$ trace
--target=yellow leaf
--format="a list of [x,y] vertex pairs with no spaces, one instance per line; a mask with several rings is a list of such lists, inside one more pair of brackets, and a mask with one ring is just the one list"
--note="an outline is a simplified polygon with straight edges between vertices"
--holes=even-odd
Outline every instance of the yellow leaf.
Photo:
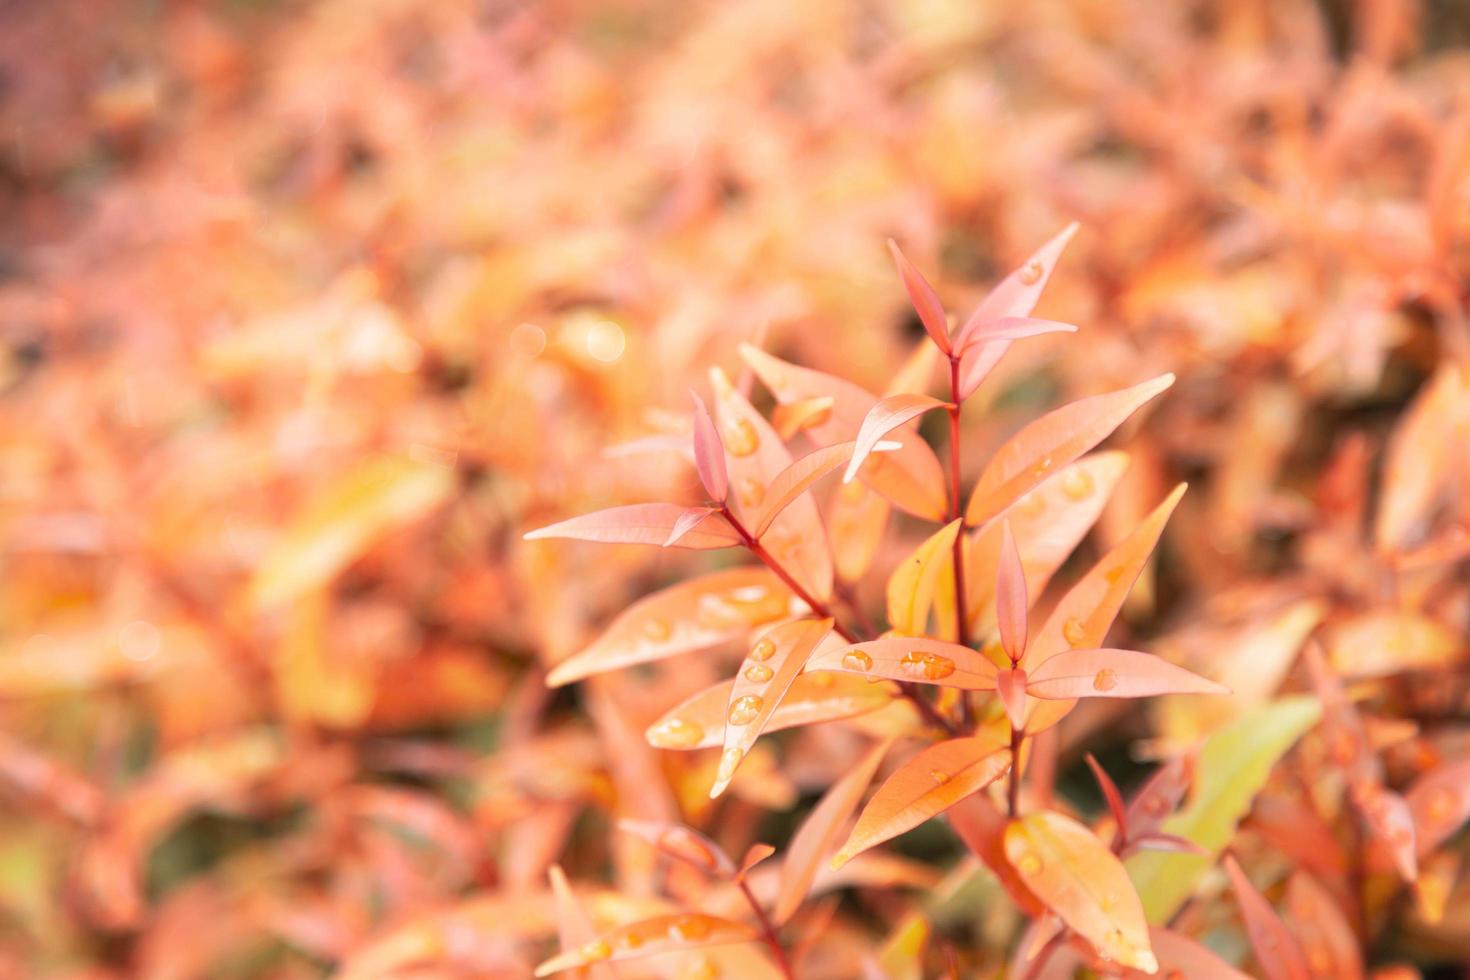
[[887,598],[889,622],[894,630],[905,635],[918,635],[924,632],[941,571],[951,560],[953,543],[961,525],[961,521],[957,520],[946,525],[930,537],[907,559],[896,568],[887,584]]

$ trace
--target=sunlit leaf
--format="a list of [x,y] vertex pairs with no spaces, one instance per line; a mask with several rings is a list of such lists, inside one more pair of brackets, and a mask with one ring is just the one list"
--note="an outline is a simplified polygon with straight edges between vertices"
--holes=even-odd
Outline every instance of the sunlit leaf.
[[1012,821],[1007,827],[1004,840],[1006,856],[1028,888],[1075,931],[1086,939],[1104,956],[1120,964],[1153,973],[1157,967],[1142,906],[1122,862],[1088,829],[1074,820],[1052,811],[1039,811]]
[[757,514],[752,519],[751,533],[757,538],[762,537],[785,507],[798,498],[819,480],[843,466],[850,458],[853,448],[853,443],[841,443],[816,450],[797,460],[774,477],[766,489]]
[[734,864],[720,846],[705,836],[681,824],[624,819],[617,822],[618,829],[647,841],[660,851],[712,875],[732,876],[736,870]]
[[1009,522],[1003,522],[1001,542],[997,565],[995,594],[996,618],[1002,646],[1013,664],[1021,662],[1025,654],[1028,636],[1028,599],[1024,569]]
[[1224,862],[1258,963],[1269,980],[1311,980],[1305,957],[1298,943],[1270,905],[1249,880],[1233,856],[1227,856]]
[[1304,871],[1295,871],[1289,878],[1287,890],[1287,919],[1292,932],[1299,942],[1306,965],[1314,980],[1362,980],[1364,970],[1358,938],[1337,900],[1326,887]]
[[843,476],[844,483],[851,482],[858,474],[863,464],[878,445],[894,430],[931,410],[948,407],[947,403],[923,394],[902,393],[886,397],[875,404],[864,417],[855,440],[855,447]]
[[1408,612],[1383,611],[1360,614],[1335,624],[1328,633],[1326,644],[1333,667],[1347,678],[1384,677],[1407,671],[1441,669],[1456,663],[1464,657],[1465,648],[1453,632],[1441,624],[1425,616]]
[[1085,697],[1130,698],[1184,693],[1229,694],[1229,689],[1153,655],[1137,651],[1118,649],[1079,649],[1066,651],[1049,658],[1031,671],[1026,689],[1032,696],[1052,700],[1062,700]]
[[[1185,807],[1161,823],[1161,829],[1196,843],[1216,855],[1232,840],[1236,828],[1282,755],[1321,718],[1321,706],[1315,697],[1285,697],[1261,706],[1211,735],[1201,748],[1196,761],[1191,795]],[[1151,851],[1134,854],[1126,863],[1151,922],[1165,922],[1190,895],[1210,864],[1209,858],[1188,854]]]
[[840,484],[830,498],[828,517],[837,575],[845,582],[856,582],[864,577],[877,555],[891,508],[887,499],[860,480],[849,484]]
[[1415,821],[1410,808],[1404,798],[1375,782],[1357,782],[1351,788],[1352,798],[1374,838],[1385,844],[1397,870],[1406,882],[1413,883],[1418,876],[1418,866],[1415,836]]
[[1466,436],[1466,385],[1460,366],[1447,362],[1417,395],[1396,426],[1385,455],[1384,480],[1376,514],[1375,541],[1380,550],[1401,549],[1422,535],[1432,515],[1432,509],[1445,490],[1457,453],[1463,450]]
[[799,432],[815,426],[819,426],[830,420],[836,400],[830,395],[817,397],[789,403],[783,402],[777,404],[772,413],[772,425],[783,439],[788,441]]
[[1419,777],[1406,791],[1406,801],[1412,813],[1417,835],[1419,854],[1425,854],[1437,847],[1457,831],[1470,817],[1470,761],[1446,762]]
[[547,684],[560,686],[589,676],[743,639],[753,629],[792,614],[793,597],[772,573],[761,567],[736,568],[692,579],[641,599],[618,615],[592,644],[558,664],[547,676]]
[[1003,317],[1027,317],[1032,313],[1062,253],[1078,229],[1078,224],[1072,223],[1042,246],[1020,266],[992,289],[956,334],[956,342],[961,342],[988,323]]
[[896,567],[889,579],[886,591],[889,623],[896,632],[908,635],[917,635],[924,632],[942,569],[952,561],[952,548],[962,523],[957,520],[946,525],[928,538],[906,559]]
[[970,499],[965,515],[968,525],[980,526],[1004,511],[1028,491],[1102,441],[1139,408],[1174,383],[1174,375],[1166,374],[1132,387],[1072,402],[1026,425],[998,450],[983,470]]
[[830,787],[793,837],[782,862],[779,891],[771,913],[772,920],[779,925],[788,921],[804,901],[818,872],[835,846],[847,819],[858,804],[892,743],[891,738],[874,745],[865,756]]
[[961,799],[983,788],[1004,774],[1010,767],[1010,753],[996,738],[984,736],[953,739],[930,746],[912,758],[888,777],[863,809],[852,832],[832,860],[833,867],[839,867],[860,853],[908,831],[944,811]]
[[[765,724],[766,732],[850,718],[872,712],[893,702],[895,688],[890,683],[873,684],[859,677],[826,671],[809,671],[797,677]],[[735,681],[731,678],[705,689],[671,709],[649,727],[646,736],[649,744],[662,749],[689,750],[722,745],[728,709]]]
[[[547,871],[556,906],[558,937],[563,954],[582,949],[597,938],[597,932],[592,922],[573,892],[562,868],[555,864]],[[608,963],[586,968],[588,977],[594,980],[613,980],[617,975]]]
[[1158,975],[1168,980],[1250,980],[1250,976],[1231,966],[1208,948],[1176,932],[1158,927],[1150,927],[1149,933],[1153,951],[1159,963]]
[[710,791],[711,798],[718,797],[728,785],[751,746],[760,735],[790,686],[806,665],[809,655],[830,631],[834,621],[827,620],[802,620],[777,626],[764,634],[754,642],[733,683],[724,721],[723,750],[716,779]]
[[579,516],[529,532],[524,536],[528,540],[563,538],[608,543],[631,543],[665,545],[684,514],[693,513],[701,515],[701,520],[682,535],[677,543],[679,547],[695,549],[723,548],[741,544],[742,539],[723,517],[707,508],[689,508],[667,503],[652,503],[619,506]]
[[975,650],[955,644],[923,638],[892,637],[824,651],[813,657],[807,666],[812,670],[834,670],[876,678],[931,684],[968,690],[995,690],[997,669],[993,663]]
[[550,958],[536,967],[535,976],[540,977],[585,966],[634,959],[659,954],[708,946],[748,942],[759,939],[758,931],[744,924],[700,913],[683,913],[653,918],[620,926],[572,951]]
[[728,490],[728,479],[723,445],[707,407],[697,393],[690,392],[695,404],[693,430],[693,444],[696,469],[702,484],[714,502],[723,504]]

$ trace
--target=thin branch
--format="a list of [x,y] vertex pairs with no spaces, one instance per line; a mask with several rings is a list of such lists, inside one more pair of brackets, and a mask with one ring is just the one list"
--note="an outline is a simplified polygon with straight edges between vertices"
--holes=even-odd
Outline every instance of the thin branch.
[[746,881],[742,877],[739,881],[739,886],[756,917],[762,934],[762,939],[769,948],[783,976],[788,980],[794,980],[795,976],[785,950],[782,946],[773,923],[754,895]]
[[[951,520],[961,520],[952,547],[952,555],[956,625],[955,629],[956,641],[962,645],[968,645],[967,591],[965,581],[965,535],[964,510],[961,498],[961,441],[960,414],[962,407],[959,376],[960,359],[951,353],[950,364],[951,402],[948,411],[950,426],[950,478]],[[962,727],[967,730],[974,726],[973,709],[968,692],[961,692],[960,697]]]

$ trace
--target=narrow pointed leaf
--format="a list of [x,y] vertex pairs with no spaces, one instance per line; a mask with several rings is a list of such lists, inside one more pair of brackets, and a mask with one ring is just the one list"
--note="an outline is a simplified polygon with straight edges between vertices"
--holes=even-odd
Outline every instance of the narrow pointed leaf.
[[1158,927],[1151,927],[1149,931],[1153,951],[1159,963],[1158,975],[1168,980],[1251,980],[1250,976],[1228,964],[1206,946],[1172,931]]
[[1056,812],[1040,811],[1011,822],[1005,831],[1006,857],[1032,892],[1101,954],[1119,964],[1152,973],[1157,968],[1142,905],[1121,862],[1087,827]]
[[1229,689],[1156,656],[1138,651],[1118,649],[1068,650],[1050,658],[1032,670],[1027,690],[1032,696],[1049,700],[1063,700],[1087,697],[1122,698],[1150,697],[1165,694],[1197,693],[1202,694],[1230,694]]
[[823,651],[812,658],[808,665],[811,670],[836,670],[868,677],[929,684],[968,690],[995,690],[997,669],[991,661],[975,650],[957,644],[923,638],[891,637]]
[[681,824],[664,822],[621,819],[616,822],[619,830],[645,840],[661,852],[686,863],[709,875],[733,876],[736,867],[723,849],[707,837]]
[[1410,786],[1406,794],[1407,803],[1413,815],[1419,851],[1422,855],[1436,848],[1459,829],[1470,817],[1470,760],[1443,764],[1420,777]]
[[978,347],[1001,341],[1010,341],[1054,333],[1075,333],[1078,329],[1076,325],[1059,321],[1029,317],[1003,317],[985,324],[966,339],[964,349],[958,351],[962,356]]
[[1200,845],[1176,835],[1157,832],[1140,836],[1131,840],[1128,848],[1129,852],[1141,850],[1152,850],[1179,853],[1186,853],[1206,857],[1210,854]]
[[1298,943],[1267,901],[1248,879],[1233,856],[1227,856],[1224,865],[1230,880],[1257,960],[1268,980],[1312,980],[1305,957]]
[[664,545],[682,515],[692,511],[704,512],[705,516],[697,525],[682,536],[678,546],[695,549],[723,548],[740,544],[742,539],[730,524],[716,513],[710,513],[707,508],[688,508],[668,502],[619,506],[576,517],[529,532],[524,536],[528,540],[562,538],[610,543],[630,543]]
[[1029,604],[1023,565],[1008,521],[1003,526],[996,580],[996,617],[1002,645],[1013,664],[1021,661],[1026,650],[1028,626],[1027,615]]
[[889,239],[887,244],[913,306],[924,328],[937,347],[945,354],[950,354],[951,348],[946,314],[936,293],[925,278],[907,259],[893,240]]
[[962,342],[987,323],[1005,317],[1027,317],[1032,313],[1062,253],[1079,228],[1075,221],[1042,246],[992,290],[981,302],[956,335],[956,343]]
[[1090,752],[1085,754],[1085,760],[1092,772],[1112,816],[1120,837],[1126,838],[1128,828],[1125,808],[1121,794],[1116,784]]
[[695,405],[693,431],[694,454],[697,473],[710,498],[717,503],[724,503],[728,490],[728,478],[723,444],[706,405],[697,393],[690,392]]
[[1141,836],[1157,832],[1165,820],[1173,814],[1193,782],[1196,760],[1194,754],[1184,754],[1171,759],[1158,768],[1137,791],[1127,807],[1125,818],[1130,836]]
[[889,396],[877,402],[865,415],[855,440],[855,447],[843,477],[843,482],[851,482],[858,474],[862,466],[877,445],[892,431],[931,410],[948,407],[948,403],[924,394],[902,393]]
[[1466,396],[1461,366],[1447,362],[1418,394],[1395,428],[1387,450],[1383,485],[1378,504],[1375,525],[1375,542],[1382,552],[1404,548],[1424,533],[1436,502],[1442,497],[1458,456],[1463,450],[1465,435],[1464,425]]
[[[874,684],[855,676],[826,671],[808,672],[796,678],[766,723],[766,732],[851,718],[875,711],[891,703],[896,695],[891,684]],[[671,750],[694,750],[722,744],[731,692],[735,683],[732,678],[705,689],[667,712],[647,729],[646,740],[654,747]]]
[[603,934],[580,948],[548,959],[537,967],[534,975],[539,978],[559,972],[601,963],[628,960],[665,953],[717,945],[750,942],[761,938],[756,930],[745,924],[700,913],[684,913],[657,917],[620,926]]
[[1329,890],[1312,876],[1302,871],[1295,871],[1288,881],[1286,903],[1288,924],[1299,942],[1308,968],[1316,980],[1363,980],[1364,970],[1358,938],[1337,900]]
[[835,869],[864,851],[910,830],[946,810],[965,797],[982,789],[1004,774],[1010,767],[1010,753],[995,737],[982,736],[951,739],[926,748],[889,776],[863,809],[853,830],[831,863]]
[[745,879],[750,872],[758,865],[776,853],[776,849],[771,845],[761,842],[756,842],[749,847],[734,875],[734,880],[737,884]]
[[751,630],[792,614],[793,596],[771,572],[758,566],[719,572],[686,581],[639,600],[616,617],[592,644],[555,666],[546,678],[549,686],[559,686],[596,674],[699,650],[744,638]]
[[1415,824],[1411,809],[1404,798],[1375,782],[1363,782],[1351,786],[1352,800],[1361,813],[1373,837],[1385,844],[1395,867],[1406,882],[1413,883],[1419,875],[1415,837]]
[[889,623],[896,632],[908,635],[917,635],[924,632],[943,569],[952,562],[953,545],[962,523],[956,519],[934,533],[895,569],[888,582],[886,591]]
[[[563,954],[580,950],[597,938],[597,932],[590,918],[576,898],[562,868],[554,863],[548,872],[555,903],[559,943]],[[616,975],[610,965],[602,964],[588,968],[587,975],[592,980],[610,980]]]
[[833,620],[802,620],[774,627],[755,642],[734,681],[725,717],[724,748],[716,780],[710,791],[711,798],[717,797],[725,790],[748,751],[762,732],[780,702],[818,644],[831,630]]
[[1175,376],[1166,374],[1129,388],[1090,397],[1065,405],[1025,426],[999,449],[981,473],[966,511],[966,520],[969,525],[980,526],[1004,511],[1030,489],[1098,444],[1142,406],[1172,384]]
[[777,897],[770,914],[775,924],[781,925],[788,921],[805,899],[819,870],[835,845],[846,821],[858,804],[893,742],[889,739],[877,744],[851,769],[835,782],[811,812],[793,837],[783,860]]
[[662,546],[669,547],[679,546],[682,540],[708,519],[714,517],[723,520],[716,509],[706,507],[688,509],[679,515]]
[[847,442],[818,449],[797,460],[774,477],[766,489],[750,532],[759,539],[788,505],[797,499],[819,480],[843,466],[850,458],[855,444]]

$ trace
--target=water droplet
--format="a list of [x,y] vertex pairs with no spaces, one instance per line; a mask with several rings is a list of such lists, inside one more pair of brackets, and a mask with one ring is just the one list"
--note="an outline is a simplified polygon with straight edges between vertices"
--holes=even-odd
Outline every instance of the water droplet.
[[719,969],[715,963],[707,957],[701,957],[696,961],[691,963],[685,971],[680,974],[679,980],[716,980],[719,976]]
[[1092,685],[1095,690],[1101,692],[1109,691],[1117,687],[1118,679],[1116,671],[1110,668],[1102,668],[1096,672]]
[[737,491],[741,505],[748,509],[758,508],[765,499],[766,487],[762,482],[754,478],[746,478],[741,480]]
[[732,778],[744,755],[744,751],[734,746],[725,750],[722,754],[717,772],[718,781],[725,782]]
[[1082,467],[1071,467],[1062,478],[1062,488],[1064,493],[1074,501],[1080,501],[1085,499],[1094,491],[1094,480],[1090,473]]
[[1079,620],[1075,618],[1068,618],[1064,623],[1062,629],[1063,637],[1070,646],[1074,648],[1081,646],[1086,640],[1087,634],[1085,625]]
[[770,595],[770,590],[762,585],[753,585],[732,590],[730,594],[731,598],[741,603],[756,603]]
[[1019,271],[1018,276],[1019,281],[1025,285],[1034,285],[1040,281],[1044,272],[1044,268],[1040,262],[1036,260],[1031,260]]
[[942,785],[946,783],[951,779],[950,775],[940,770],[935,769],[930,771],[930,776],[938,784]]
[[845,654],[842,660],[842,666],[849,671],[866,672],[872,668],[872,659],[868,654],[860,650],[853,650]]
[[760,696],[746,695],[736,699],[730,705],[727,718],[730,724],[738,726],[748,725],[757,718],[763,705],[763,700]]
[[1044,864],[1039,855],[1029,851],[1022,854],[1018,860],[1016,866],[1023,875],[1034,876],[1042,871]]
[[649,639],[660,642],[666,640],[671,636],[672,630],[670,625],[667,621],[660,619],[651,619],[646,621],[643,626],[643,635]]
[[706,594],[701,596],[698,602],[697,617],[700,625],[713,630],[723,630],[740,626],[745,621],[738,606],[723,596],[715,594]]
[[835,678],[831,672],[823,671],[818,671],[806,675],[810,684],[815,687],[824,689],[831,688],[835,682]]
[[1446,824],[1455,818],[1458,807],[1459,797],[1449,786],[1440,786],[1432,790],[1426,804],[1426,814],[1429,821],[1436,824]]
[[580,955],[585,961],[600,961],[608,959],[612,954],[612,948],[606,941],[599,939],[588,943],[581,948]]
[[901,668],[910,675],[928,680],[938,680],[953,674],[956,668],[953,660],[948,657],[930,652],[911,650],[901,659]]
[[650,732],[650,739],[656,747],[673,749],[690,748],[698,744],[704,738],[704,732],[701,726],[679,718],[671,718],[656,725]]
[[1018,512],[1025,517],[1034,518],[1039,517],[1046,510],[1046,501],[1040,492],[1032,492],[1023,497],[1017,507]]
[[746,680],[752,683],[764,683],[768,681],[772,678],[774,673],[771,667],[762,664],[750,664],[743,673]]
[[768,660],[776,653],[776,645],[774,641],[769,638],[761,638],[751,649],[749,655],[749,659],[756,662],[763,662]]
[[709,934],[709,924],[704,920],[694,916],[682,916],[672,921],[668,928],[668,934],[671,939],[677,942],[692,942],[703,938]]
[[759,448],[759,436],[753,424],[746,418],[734,418],[724,427],[723,440],[726,450],[734,457],[748,457]]
[[624,949],[633,950],[642,946],[646,940],[642,934],[636,931],[629,931],[618,938],[618,945]]

